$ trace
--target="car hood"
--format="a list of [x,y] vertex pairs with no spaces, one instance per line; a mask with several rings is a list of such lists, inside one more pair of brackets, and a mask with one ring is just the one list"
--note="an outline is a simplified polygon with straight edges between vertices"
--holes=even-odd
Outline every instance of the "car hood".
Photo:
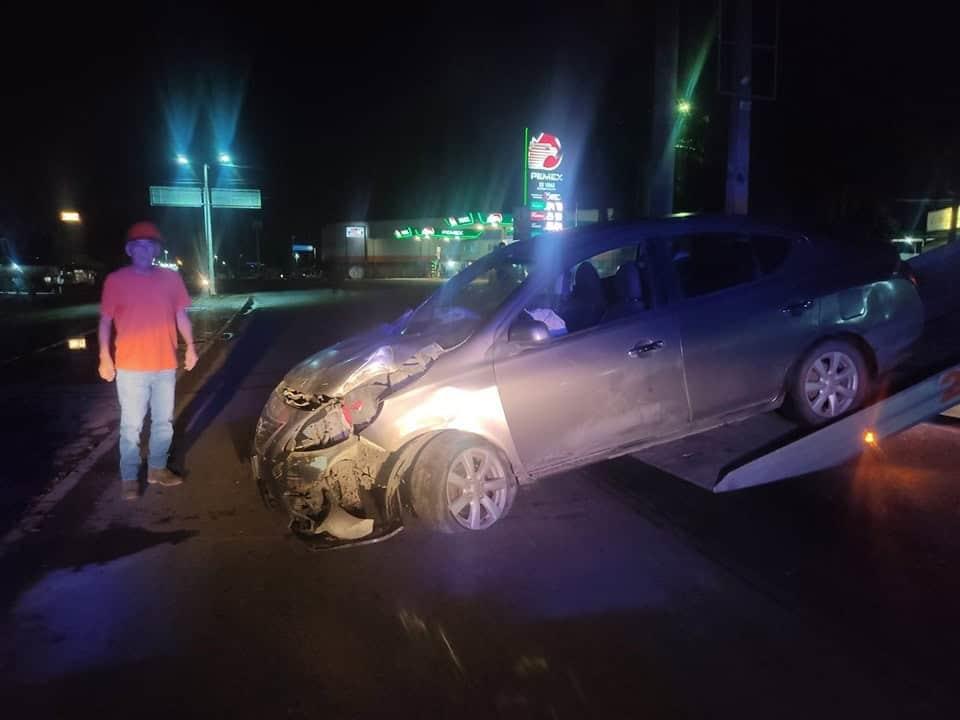
[[436,334],[427,332],[408,337],[399,333],[403,323],[398,321],[345,339],[308,357],[288,372],[282,384],[283,388],[314,396],[341,397],[374,381],[383,382],[387,380],[392,384],[424,372],[444,350],[436,341]]

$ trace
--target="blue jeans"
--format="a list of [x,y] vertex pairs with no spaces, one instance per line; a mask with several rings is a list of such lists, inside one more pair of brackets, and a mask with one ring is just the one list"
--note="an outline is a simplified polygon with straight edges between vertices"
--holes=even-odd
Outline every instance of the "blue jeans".
[[148,467],[152,469],[161,469],[167,466],[169,450],[173,435],[173,417],[176,370],[151,371],[136,371],[116,369],[116,383],[121,413],[119,446],[121,479],[125,481],[136,480],[141,463],[140,448],[140,435],[148,408],[151,415]]

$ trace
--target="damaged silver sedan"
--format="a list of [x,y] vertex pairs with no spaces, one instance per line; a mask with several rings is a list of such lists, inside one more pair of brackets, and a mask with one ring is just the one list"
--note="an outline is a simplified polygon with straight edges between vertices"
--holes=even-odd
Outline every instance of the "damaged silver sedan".
[[409,514],[444,532],[486,529],[509,513],[519,485],[567,469],[676,439],[784,406],[801,422],[815,427],[863,407],[882,375],[897,364],[923,330],[923,309],[910,275],[884,247],[846,245],[740,219],[692,217],[556,234],[499,248],[450,279],[417,308],[390,324],[340,342],[310,357],[290,371],[271,394],[257,425],[252,468],[266,503],[288,513],[293,531],[322,545],[373,541],[395,533]]

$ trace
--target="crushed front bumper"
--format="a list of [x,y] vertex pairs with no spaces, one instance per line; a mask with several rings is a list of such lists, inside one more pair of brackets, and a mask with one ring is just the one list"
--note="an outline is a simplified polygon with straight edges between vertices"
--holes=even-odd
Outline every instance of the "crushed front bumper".
[[386,483],[380,475],[388,456],[386,451],[358,436],[354,435],[338,445],[318,451],[281,453],[274,459],[259,451],[250,457],[251,473],[265,505],[270,509],[284,511],[290,518],[290,529],[299,538],[315,549],[328,549],[380,541],[398,533],[403,527],[399,508],[388,500]]

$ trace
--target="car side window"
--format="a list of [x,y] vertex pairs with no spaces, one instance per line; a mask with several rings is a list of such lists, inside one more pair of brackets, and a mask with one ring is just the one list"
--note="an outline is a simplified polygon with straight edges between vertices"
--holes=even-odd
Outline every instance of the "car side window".
[[680,291],[685,298],[694,298],[752,282],[759,277],[759,268],[750,237],[738,234],[701,234],[673,238],[670,245],[671,259]]
[[652,273],[642,245],[634,242],[592,256],[571,264],[557,278],[553,285],[535,298],[523,311],[532,318],[545,323],[551,335],[558,336],[581,331],[648,309],[652,303]]
[[777,271],[786,261],[794,244],[790,239],[776,236],[755,235],[751,237],[751,242],[761,274],[768,275]]
[[601,279],[605,279],[614,276],[623,263],[636,261],[637,257],[637,244],[631,244],[631,245],[610,250],[596,255],[588,259],[595,267]]

